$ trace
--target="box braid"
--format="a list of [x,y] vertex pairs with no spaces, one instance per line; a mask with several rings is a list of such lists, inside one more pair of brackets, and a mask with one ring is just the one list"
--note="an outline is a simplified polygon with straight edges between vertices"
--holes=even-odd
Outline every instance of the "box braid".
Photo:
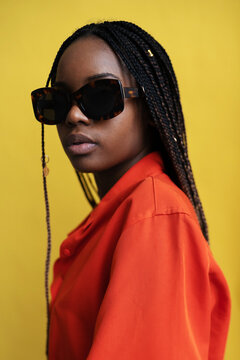
[[[164,48],[148,33],[136,25],[132,23],[124,21],[106,21],[98,23],[94,23],[84,26],[76,31],[63,42],[54,60],[47,82],[46,86],[53,85],[55,81],[58,63],[65,50],[69,46],[76,40],[85,36],[94,35],[103,39],[113,50],[128,69],[144,92],[145,102],[158,137],[159,141],[158,147],[163,158],[165,167],[167,172],[174,182],[183,190],[190,200],[195,209],[202,232],[207,242],[209,242],[208,229],[203,209],[198,193],[194,179],[190,161],[188,155],[186,133],[177,80],[169,57]],[[51,238],[49,216],[49,209],[46,182],[46,175],[43,174],[47,218],[48,238],[48,255],[46,261],[45,279],[47,303],[48,305],[48,292],[47,287],[50,256]],[[87,182],[83,174],[76,172],[86,197],[91,206],[95,207],[97,204],[88,184],[92,185],[89,177]],[[44,132],[44,127],[42,124],[42,165],[45,169]],[[92,189],[97,193],[96,189]]]

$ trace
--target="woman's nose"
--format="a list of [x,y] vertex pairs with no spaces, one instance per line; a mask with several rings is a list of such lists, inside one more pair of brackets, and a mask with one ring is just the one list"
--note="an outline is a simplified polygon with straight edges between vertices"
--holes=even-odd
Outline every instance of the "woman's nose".
[[72,105],[67,115],[65,122],[68,125],[75,125],[79,123],[84,123],[82,124],[89,125],[90,123],[90,119],[84,115],[80,109],[76,104],[72,104]]

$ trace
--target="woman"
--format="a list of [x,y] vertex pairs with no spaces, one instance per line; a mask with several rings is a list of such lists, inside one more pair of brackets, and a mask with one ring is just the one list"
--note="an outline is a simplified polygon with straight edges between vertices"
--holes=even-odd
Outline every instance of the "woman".
[[[51,287],[50,322],[48,345],[49,360],[68,360],[197,359],[223,359],[230,317],[230,297],[227,283],[209,248],[206,220],[194,181],[188,156],[185,129],[177,82],[170,60],[164,49],[150,35],[134,24],[121,21],[114,21],[88,25],[78,30],[63,43],[56,57],[45,88],[36,90],[32,94],[36,118],[44,124],[55,124],[64,149],[78,175],[86,195],[94,209],[80,225],[70,233],[61,246],[60,255],[54,266],[54,279]],[[44,148],[44,128],[42,124],[43,174],[48,223],[49,242],[46,277],[47,286],[50,246],[50,232],[46,182],[47,169]],[[89,181],[84,174],[94,173],[100,202],[96,205]]]

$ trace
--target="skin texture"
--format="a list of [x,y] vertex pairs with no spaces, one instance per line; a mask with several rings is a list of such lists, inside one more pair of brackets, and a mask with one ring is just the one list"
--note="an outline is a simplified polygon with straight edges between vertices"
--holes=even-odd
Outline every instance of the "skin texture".
[[[75,169],[82,172],[93,172],[98,188],[100,198],[102,198],[106,193],[126,171],[148,153],[154,150],[153,145],[153,135],[149,117],[142,99],[125,99],[124,111],[120,114],[112,119],[106,120],[95,121],[86,117],[74,102],[73,103],[65,121],[57,126],[59,137],[63,145],[65,151]],[[76,40],[66,49],[61,58],[58,65],[56,77],[56,82],[62,82],[72,93],[84,85],[89,82],[88,78],[103,73],[112,73],[117,78],[121,80],[123,86],[136,86],[136,82],[129,72],[109,46],[101,39],[92,35]],[[68,149],[64,144],[66,137],[71,134],[78,134],[80,133],[89,136],[97,145],[92,152],[82,155],[71,154]],[[99,78],[113,78],[113,76],[105,76]]]

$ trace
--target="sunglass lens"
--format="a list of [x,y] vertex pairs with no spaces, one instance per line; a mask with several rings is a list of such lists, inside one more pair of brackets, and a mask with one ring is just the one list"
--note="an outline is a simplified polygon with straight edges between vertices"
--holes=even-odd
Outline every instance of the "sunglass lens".
[[94,120],[108,119],[112,118],[116,116],[123,111],[124,104],[121,87],[118,80],[110,79],[104,79],[91,82],[83,87],[81,90],[81,97],[78,99],[80,100],[82,109],[88,117]]
[[65,93],[53,88],[42,88],[32,92],[32,98],[34,111],[36,119],[42,123],[50,125],[54,125],[61,122],[65,119],[68,109],[68,103],[67,98]]

